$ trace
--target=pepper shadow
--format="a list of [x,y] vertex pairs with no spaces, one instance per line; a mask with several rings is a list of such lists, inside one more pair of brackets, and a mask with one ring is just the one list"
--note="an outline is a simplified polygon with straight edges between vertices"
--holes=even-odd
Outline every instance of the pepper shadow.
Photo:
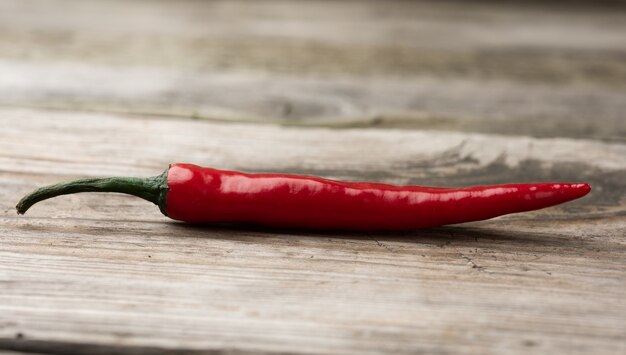
[[240,241],[263,244],[272,243],[278,243],[293,244],[300,240],[317,238],[326,240],[361,241],[375,242],[381,245],[388,243],[410,243],[427,247],[437,247],[441,248],[449,246],[475,248],[488,248],[492,250],[497,250],[536,253],[540,249],[553,252],[555,248],[560,249],[600,248],[594,240],[586,240],[556,233],[545,233],[513,231],[500,229],[485,225],[475,224],[458,225],[398,232],[392,231],[368,232],[359,232],[308,230],[288,228],[275,228],[259,226],[232,224],[191,224],[176,222],[170,225],[172,232],[181,236]]

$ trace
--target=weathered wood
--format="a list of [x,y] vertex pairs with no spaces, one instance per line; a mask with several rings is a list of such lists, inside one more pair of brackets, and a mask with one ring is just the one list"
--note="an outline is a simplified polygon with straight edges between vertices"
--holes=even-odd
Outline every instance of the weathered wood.
[[[626,22],[624,5],[596,6],[596,2],[540,3],[376,1],[192,1],[0,0],[0,187],[0,350],[49,354],[290,353],[361,354],[365,353],[626,354],[626,144]],[[392,183],[454,186],[537,181],[589,181],[594,189],[588,197],[562,206],[470,224],[403,233],[371,234],[310,233],[303,231],[189,226],[168,220],[151,203],[118,194],[78,194],[40,203],[22,217],[12,207],[23,194],[43,184],[84,176],[155,175],[176,160],[246,171],[304,173],[349,180],[372,180]]]
[[626,124],[622,114],[626,109],[626,26],[624,6],[593,7],[591,2],[569,6],[532,4],[523,7],[518,4],[391,1],[299,1],[225,2],[144,0],[129,2],[0,0],[0,104],[169,115],[210,119],[332,126],[363,126],[441,129],[551,137],[590,137],[608,140],[625,140]]
[[[98,351],[165,353],[169,349],[349,354],[354,353],[568,353],[622,353],[626,328],[625,207],[626,148],[624,144],[565,139],[544,139],[444,132],[306,129],[250,124],[233,124],[18,109],[0,109],[0,201],[5,201],[0,218],[0,348],[42,351],[42,343],[59,352],[91,353]],[[367,179],[389,182],[457,185],[530,180],[590,180],[595,188],[589,197],[564,206],[472,224],[406,233],[374,234],[341,234],[186,226],[163,218],[155,206],[132,197],[113,194],[82,194],[62,197],[36,205],[26,216],[16,216],[12,206],[22,194],[42,184],[80,176],[157,174],[172,160],[256,171],[292,171],[356,180]]]

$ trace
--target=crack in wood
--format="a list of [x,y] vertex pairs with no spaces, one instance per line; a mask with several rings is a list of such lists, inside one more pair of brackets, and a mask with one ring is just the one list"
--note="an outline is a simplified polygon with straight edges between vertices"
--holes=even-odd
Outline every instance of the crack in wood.
[[485,268],[481,266],[480,266],[473,261],[473,258],[470,257],[462,253],[459,253],[460,257],[468,261],[468,264],[474,269],[476,269],[481,272],[485,271]]

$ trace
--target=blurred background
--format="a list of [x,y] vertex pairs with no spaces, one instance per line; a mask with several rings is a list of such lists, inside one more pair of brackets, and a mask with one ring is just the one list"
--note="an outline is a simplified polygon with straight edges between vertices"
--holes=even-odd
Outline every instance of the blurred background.
[[311,126],[434,129],[550,137],[590,138],[608,141],[624,140],[626,133],[626,14],[622,2],[564,1],[359,1],[283,0],[252,1],[152,0],[117,1],[79,0],[0,0],[0,105],[54,109],[132,113],[220,121],[246,121]]

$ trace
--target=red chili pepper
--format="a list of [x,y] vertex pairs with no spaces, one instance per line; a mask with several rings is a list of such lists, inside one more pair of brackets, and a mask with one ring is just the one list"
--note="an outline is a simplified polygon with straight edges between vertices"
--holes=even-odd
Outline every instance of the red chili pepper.
[[588,184],[557,183],[515,184],[461,188],[443,188],[416,186],[402,186],[365,182],[344,182],[308,176],[277,174],[254,174],[205,168],[189,164],[174,164],[162,175],[146,179],[121,177],[77,180],[40,188],[22,199],[15,208],[21,215],[36,202],[60,195],[90,191],[127,193],[140,197],[157,204],[165,215],[177,220],[195,223],[241,223],[280,227],[366,231],[371,230],[407,230],[489,219],[501,215],[545,208],[582,197],[591,190]]

